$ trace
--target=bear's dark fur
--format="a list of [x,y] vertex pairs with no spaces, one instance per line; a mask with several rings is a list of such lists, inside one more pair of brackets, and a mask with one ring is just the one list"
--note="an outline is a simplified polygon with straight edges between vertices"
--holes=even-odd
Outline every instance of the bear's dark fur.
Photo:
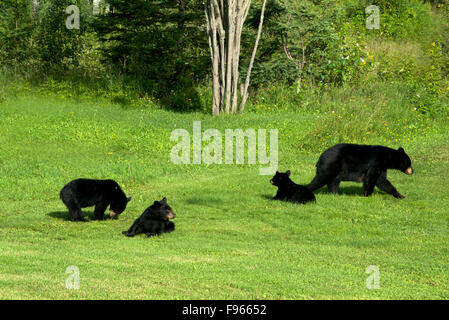
[[372,195],[375,185],[381,190],[392,195],[397,198],[404,198],[387,179],[387,169],[397,169],[409,175],[413,174],[410,157],[405,153],[403,147],[397,150],[383,146],[370,145],[342,144],[338,144],[323,152],[316,165],[316,175],[307,187],[313,191],[327,184],[329,192],[333,193],[337,193],[339,189],[339,185],[341,181],[348,181],[363,182],[363,192],[365,196]]
[[316,201],[314,193],[304,186],[294,183],[290,178],[291,171],[289,170],[284,173],[281,173],[277,171],[273,178],[270,181],[271,184],[278,187],[278,191],[273,199],[276,200],[283,200],[295,203],[303,203],[312,202]]
[[137,219],[135,221],[129,230],[121,232],[130,238],[136,235],[141,233],[145,233],[147,237],[158,235],[166,232],[170,232],[174,231],[175,227],[174,223],[168,220],[173,219],[177,216],[173,212],[171,208],[167,203],[167,199],[165,197],[160,201],[156,201],[142,213],[142,215]]
[[86,221],[82,215],[81,208],[95,206],[94,215],[95,213],[95,219],[102,220],[104,217],[104,213],[107,207],[110,205],[110,210],[109,214],[112,219],[123,212],[131,198],[127,198],[117,182],[113,180],[76,179],[64,186],[60,192],[60,197],[61,199],[68,209],[73,221]]

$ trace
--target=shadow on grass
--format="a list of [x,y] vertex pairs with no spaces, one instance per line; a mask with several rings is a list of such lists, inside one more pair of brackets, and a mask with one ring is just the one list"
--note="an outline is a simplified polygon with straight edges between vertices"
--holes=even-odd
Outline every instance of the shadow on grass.
[[[54,211],[56,212],[51,212],[46,215],[55,218],[61,219],[65,221],[71,221],[72,218],[68,211]],[[83,215],[84,218],[89,220],[90,221],[94,220],[94,212],[92,211],[86,212],[82,211]],[[106,217],[105,215],[105,219],[106,221]]]
[[[352,186],[348,187],[340,187],[339,192],[335,195],[343,195],[356,196],[365,197],[363,193],[363,189],[362,186]],[[332,194],[328,191],[327,187],[323,187],[319,189],[314,191],[314,194]],[[384,195],[388,195],[388,194],[382,191],[375,188],[373,192],[373,195],[377,194]]]
[[273,200],[274,195],[267,194],[263,194],[262,196],[261,194],[261,198],[268,200]]
[[[335,195],[343,195],[358,196],[363,197],[363,192],[362,187],[354,186],[351,186],[347,187],[340,187],[339,192]],[[316,195],[319,194],[332,194],[328,191],[327,187],[323,187],[319,189],[312,192]],[[265,194],[260,196],[265,199],[272,200],[274,196],[275,195],[273,195]],[[377,193],[376,189],[373,193]]]
[[223,200],[217,198],[211,197],[193,197],[185,200],[186,203],[192,205],[201,205],[205,206],[214,207],[214,205],[218,205],[223,204]]
[[[363,191],[361,186],[350,186],[348,187],[340,187],[338,192],[337,195],[346,195],[359,196],[363,196]],[[323,187],[319,189],[314,191],[314,194],[332,194],[329,192],[327,187]]]

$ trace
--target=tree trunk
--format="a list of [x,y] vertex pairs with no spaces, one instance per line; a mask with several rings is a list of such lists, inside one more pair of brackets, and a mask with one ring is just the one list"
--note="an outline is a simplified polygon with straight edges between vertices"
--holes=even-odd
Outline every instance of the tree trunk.
[[[299,69],[300,67],[301,73],[303,72],[302,71],[305,65],[305,46],[303,42],[302,41],[302,46],[301,44],[302,50],[302,58]],[[302,79],[302,74],[298,78],[297,82],[298,82],[297,93],[298,95],[301,89]]]
[[242,95],[242,100],[240,106],[240,112],[242,113],[244,110],[245,106],[248,96],[248,89],[250,82],[250,77],[257,50],[262,30],[264,18],[264,14],[267,0],[264,0],[262,7],[258,31],[252,55],[247,73],[245,84]]
[[220,46],[218,42],[219,24],[221,24],[221,15],[218,6],[217,0],[211,0],[206,3],[205,10],[206,15],[207,19],[207,30],[211,55],[212,65],[212,73],[213,95],[213,100],[212,115],[218,115],[221,109],[220,103],[222,100],[220,92],[220,58],[221,54],[220,50]]
[[[240,74],[239,73],[239,65],[241,38],[244,23],[247,17],[252,0],[207,0],[205,8],[209,46],[211,52],[212,72],[213,99],[212,114],[216,115],[222,112],[229,113],[236,113],[238,108],[238,94]],[[261,26],[260,24],[257,39],[253,54],[254,57],[260,37]],[[264,1],[262,13],[264,11],[266,0]],[[254,61],[253,56],[250,70]],[[249,78],[247,74],[247,80],[249,83]]]

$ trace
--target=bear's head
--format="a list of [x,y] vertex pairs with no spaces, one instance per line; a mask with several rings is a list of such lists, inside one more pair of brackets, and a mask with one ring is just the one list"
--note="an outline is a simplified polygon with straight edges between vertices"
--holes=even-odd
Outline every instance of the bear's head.
[[161,201],[154,201],[154,202],[150,207],[149,213],[151,218],[154,219],[161,220],[165,220],[174,219],[176,216],[171,207],[167,204],[167,200],[165,196]]
[[404,149],[401,147],[396,151],[398,152],[398,156],[396,159],[397,169],[409,175],[411,175],[414,173],[413,169],[411,165],[411,160],[407,154],[406,154]]
[[285,185],[291,181],[290,178],[290,174],[291,174],[290,170],[288,170],[284,173],[283,173],[276,171],[275,175],[274,176],[270,181],[271,184],[278,187],[281,186]]
[[131,197],[127,197],[118,184],[114,187],[114,192],[110,207],[109,214],[112,219],[116,218],[120,214],[126,209],[127,204],[131,199]]

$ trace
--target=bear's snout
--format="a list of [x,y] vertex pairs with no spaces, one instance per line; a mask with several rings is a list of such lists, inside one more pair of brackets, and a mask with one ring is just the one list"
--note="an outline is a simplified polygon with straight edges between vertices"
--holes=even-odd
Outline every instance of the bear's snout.
[[170,211],[167,216],[169,220],[170,219],[174,219],[176,216],[176,214],[174,212]]
[[271,184],[274,184],[274,182],[272,178],[270,181]]
[[109,215],[113,220],[117,215],[117,213],[111,209],[110,208]]
[[407,175],[412,175],[414,172],[412,167],[410,167],[406,169],[405,172]]

